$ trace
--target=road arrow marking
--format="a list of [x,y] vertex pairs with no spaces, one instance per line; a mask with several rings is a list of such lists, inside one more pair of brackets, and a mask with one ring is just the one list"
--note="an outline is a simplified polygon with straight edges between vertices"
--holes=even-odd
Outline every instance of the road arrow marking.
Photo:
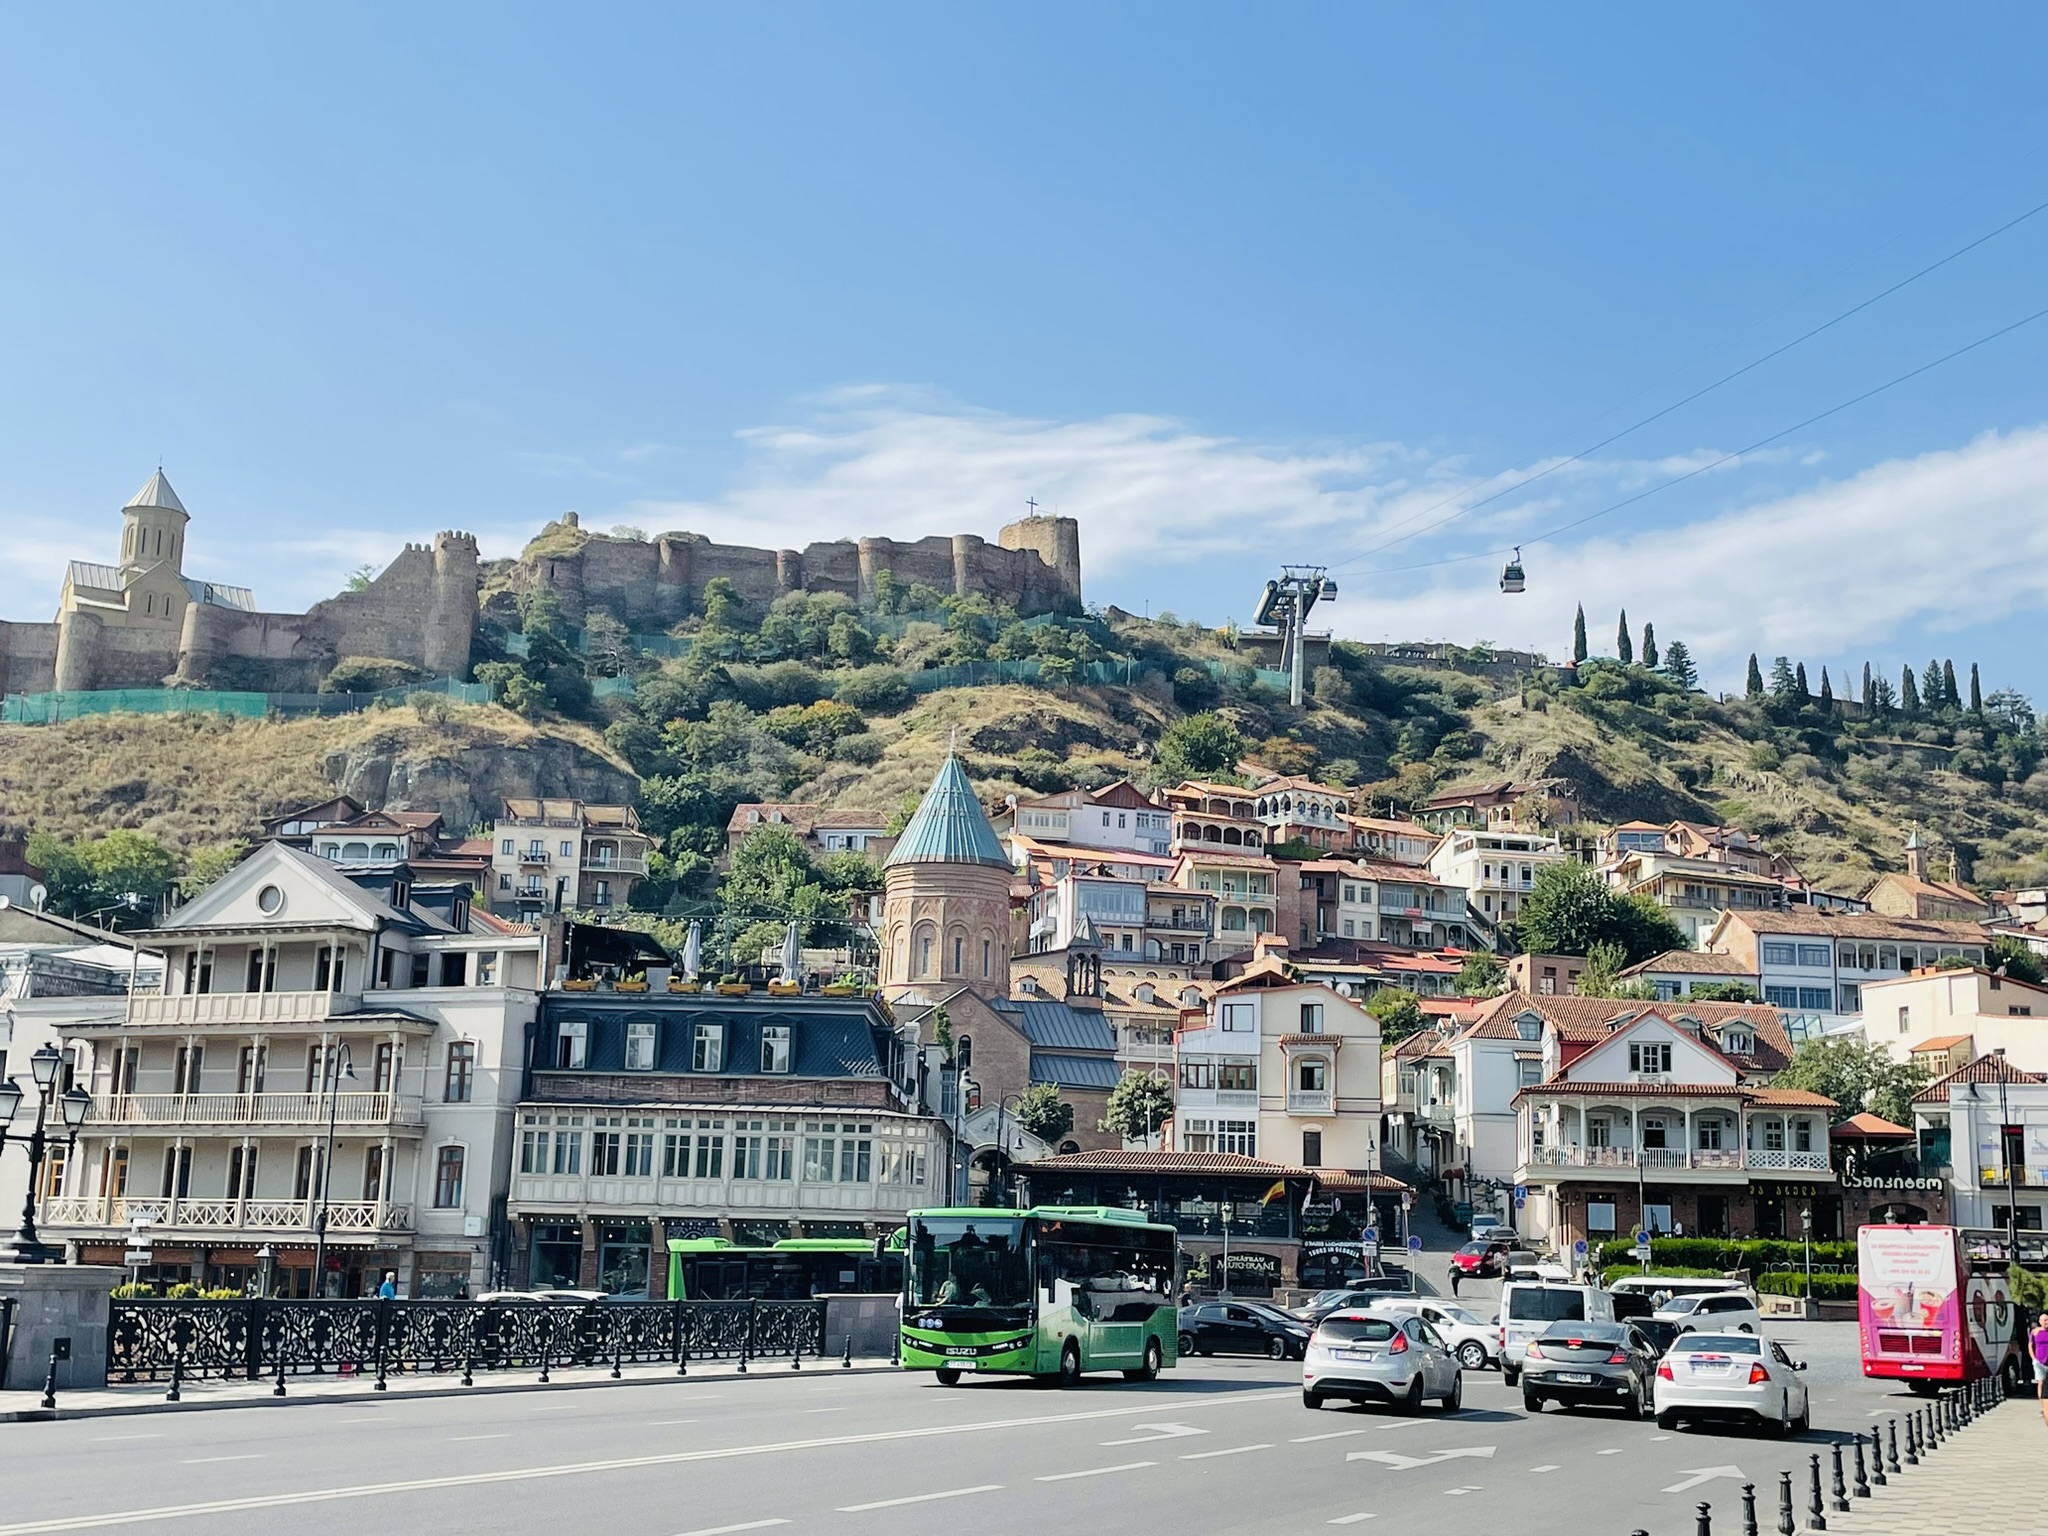
[[1102,1442],[1106,1446],[1119,1446],[1151,1443],[1178,1438],[1208,1434],[1208,1430],[1177,1423],[1140,1423],[1131,1427],[1141,1430],[1155,1431],[1151,1434]]
[[1742,1481],[1745,1475],[1738,1466],[1728,1465],[1703,1469],[1679,1469],[1692,1475],[1680,1482],[1665,1488],[1665,1493],[1683,1493],[1709,1481],[1721,1478],[1727,1478]]
[[1388,1451],[1355,1451],[1347,1454],[1347,1462],[1365,1460],[1381,1463],[1394,1470],[1409,1470],[1461,1458],[1490,1458],[1495,1455],[1496,1446],[1462,1448],[1440,1451],[1427,1457],[1416,1457]]

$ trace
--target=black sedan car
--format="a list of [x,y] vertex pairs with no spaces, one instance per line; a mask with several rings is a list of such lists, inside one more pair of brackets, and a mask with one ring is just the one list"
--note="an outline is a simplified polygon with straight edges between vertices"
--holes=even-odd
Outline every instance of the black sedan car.
[[1244,1354],[1264,1355],[1277,1360],[1301,1357],[1305,1351],[1311,1329],[1301,1320],[1266,1304],[1237,1301],[1216,1301],[1183,1307],[1179,1314],[1179,1355]]
[[1532,1414],[1543,1412],[1545,1401],[1556,1400],[1568,1408],[1580,1405],[1620,1406],[1630,1418],[1643,1418],[1652,1404],[1658,1355],[1655,1345],[1631,1324],[1609,1322],[1565,1321],[1552,1324],[1529,1344],[1519,1371],[1525,1409]]

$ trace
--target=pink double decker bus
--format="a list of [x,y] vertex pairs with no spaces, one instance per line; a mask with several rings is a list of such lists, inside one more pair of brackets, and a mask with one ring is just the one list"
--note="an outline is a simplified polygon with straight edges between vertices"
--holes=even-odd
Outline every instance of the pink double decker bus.
[[1923,1395],[2004,1372],[2016,1383],[2020,1337],[2018,1313],[2008,1294],[2005,1257],[1971,1259],[1957,1227],[1926,1225],[1868,1225],[1859,1229],[1859,1317],[1863,1374],[1869,1377],[1901,1380]]

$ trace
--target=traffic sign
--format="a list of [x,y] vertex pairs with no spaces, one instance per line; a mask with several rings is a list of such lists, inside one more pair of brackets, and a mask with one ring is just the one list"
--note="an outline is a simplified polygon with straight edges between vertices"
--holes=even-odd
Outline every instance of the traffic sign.
[[1365,1243],[1376,1244],[1379,1239],[1379,1232],[1377,1227],[1368,1227],[1363,1231],[1362,1239]]
[[1588,1242],[1584,1239],[1579,1239],[1573,1245],[1575,1254],[1582,1256],[1586,1254],[1589,1250]]
[[153,1261],[153,1251],[149,1248],[130,1248],[125,1251],[124,1262],[128,1267],[138,1267],[150,1265]]
[[1637,1246],[1647,1246],[1651,1239],[1651,1234],[1646,1230],[1639,1230],[1634,1235],[1634,1241]]
[[1407,1245],[1410,1252],[1420,1252],[1423,1247],[1423,1239],[1418,1235],[1411,1235],[1408,1240]]
[[1414,1199],[1413,1192],[1404,1190],[1400,1198],[1402,1209],[1407,1210],[1412,1209]]
[[1514,1197],[1514,1204],[1517,1210],[1526,1208],[1526,1195],[1519,1190]]
[[1528,1192],[1526,1184],[1518,1184],[1515,1188],[1514,1193],[1518,1203],[1526,1198]]

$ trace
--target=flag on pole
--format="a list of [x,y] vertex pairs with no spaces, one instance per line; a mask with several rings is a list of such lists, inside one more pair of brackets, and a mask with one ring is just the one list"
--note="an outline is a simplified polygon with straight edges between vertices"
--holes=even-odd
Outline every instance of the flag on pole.
[[1284,1199],[1285,1193],[1285,1179],[1276,1181],[1263,1196],[1260,1202],[1262,1206],[1272,1203],[1275,1199]]

